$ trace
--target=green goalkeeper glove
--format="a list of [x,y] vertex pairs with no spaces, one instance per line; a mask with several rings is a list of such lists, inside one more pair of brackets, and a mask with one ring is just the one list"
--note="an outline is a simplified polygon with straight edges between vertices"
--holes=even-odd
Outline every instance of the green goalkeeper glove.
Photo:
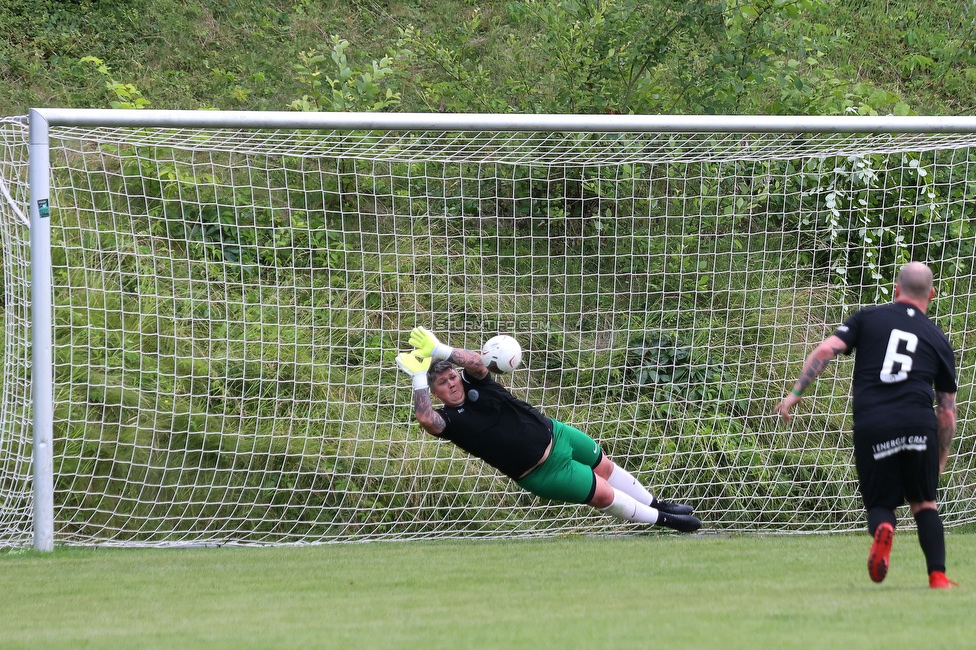
[[432,357],[436,359],[448,359],[453,352],[453,348],[440,342],[435,335],[423,327],[418,327],[412,330],[409,339],[409,343],[414,347],[417,354],[422,357]]
[[396,358],[396,362],[399,368],[411,376],[414,391],[428,388],[427,372],[431,363],[431,358],[418,358],[416,350],[412,352],[404,352],[399,354]]

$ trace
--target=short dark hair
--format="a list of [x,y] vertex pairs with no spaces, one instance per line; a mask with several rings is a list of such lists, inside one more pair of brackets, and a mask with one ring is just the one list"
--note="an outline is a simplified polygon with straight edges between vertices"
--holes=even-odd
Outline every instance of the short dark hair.
[[434,361],[430,366],[427,372],[427,378],[429,383],[433,383],[436,377],[449,370],[454,370],[456,367],[451,361],[442,359]]

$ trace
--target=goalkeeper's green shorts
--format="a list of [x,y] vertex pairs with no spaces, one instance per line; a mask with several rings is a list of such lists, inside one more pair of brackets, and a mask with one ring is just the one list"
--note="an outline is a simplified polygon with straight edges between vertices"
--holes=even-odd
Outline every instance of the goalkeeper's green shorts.
[[596,488],[596,477],[593,470],[599,463],[603,455],[599,445],[585,433],[569,425],[553,420],[553,440],[552,449],[546,461],[526,476],[515,481],[519,486],[540,497],[571,503],[586,503],[592,499]]

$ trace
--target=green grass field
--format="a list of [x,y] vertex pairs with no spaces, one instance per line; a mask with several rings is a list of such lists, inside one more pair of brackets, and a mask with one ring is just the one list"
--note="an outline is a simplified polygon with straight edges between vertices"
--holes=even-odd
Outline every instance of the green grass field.
[[621,648],[970,648],[976,635],[976,534],[948,533],[949,575],[962,585],[950,591],[929,590],[915,532],[902,530],[896,538],[890,574],[882,585],[871,583],[865,570],[868,535],[752,536],[691,536],[657,535],[611,538],[567,538],[521,541],[466,541],[378,543],[306,547],[139,550],[58,548],[54,553],[16,552],[1,557],[0,626],[3,648],[542,648],[616,647]]

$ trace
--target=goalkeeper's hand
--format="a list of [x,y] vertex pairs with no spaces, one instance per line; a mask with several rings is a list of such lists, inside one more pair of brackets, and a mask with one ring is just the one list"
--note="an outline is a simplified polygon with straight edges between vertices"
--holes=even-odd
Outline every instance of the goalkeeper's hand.
[[409,343],[416,349],[416,353],[422,357],[432,357],[436,359],[445,359],[449,358],[454,349],[440,342],[435,335],[423,327],[417,327],[410,332]]
[[427,372],[431,363],[431,358],[427,357],[422,359],[417,356],[417,350],[410,352],[404,352],[399,354],[396,358],[396,362],[399,368],[411,376],[414,391],[428,388]]

